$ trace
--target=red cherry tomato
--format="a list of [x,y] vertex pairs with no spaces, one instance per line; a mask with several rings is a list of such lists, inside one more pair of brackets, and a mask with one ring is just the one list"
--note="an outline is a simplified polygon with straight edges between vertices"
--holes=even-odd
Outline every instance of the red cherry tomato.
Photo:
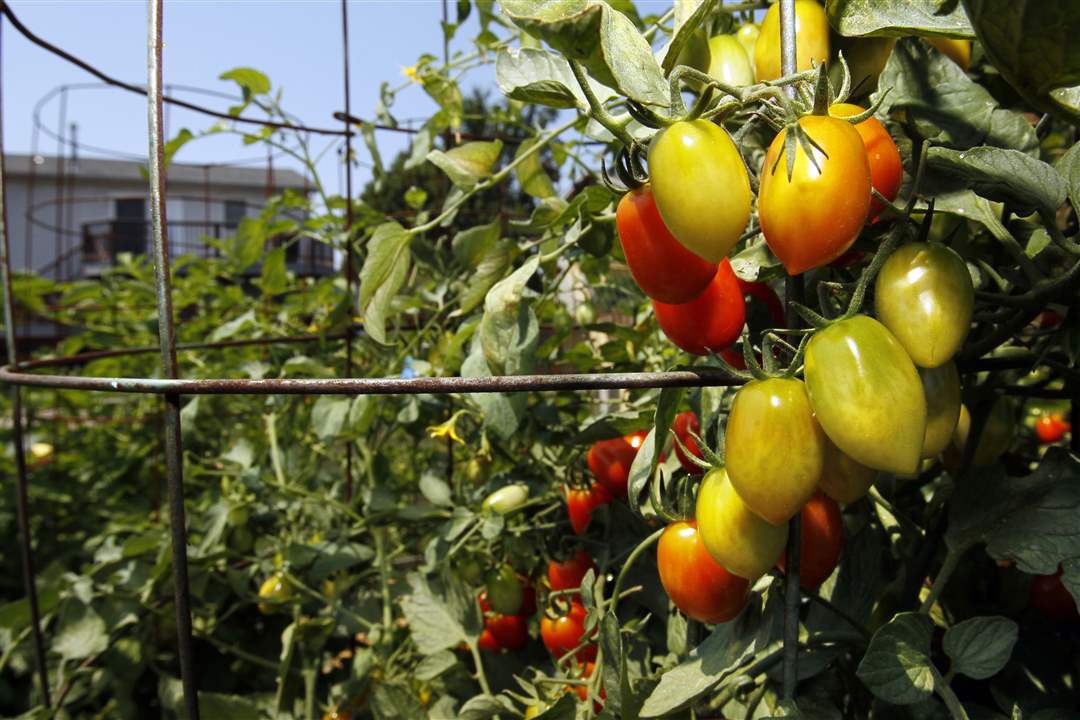
[[613,498],[626,497],[630,468],[642,443],[648,432],[641,431],[623,437],[599,441],[593,444],[588,453],[588,464],[597,481]]
[[1071,424],[1064,420],[1061,415],[1045,415],[1039,418],[1035,425],[1036,432],[1040,441],[1045,444],[1052,444],[1061,441],[1067,432],[1071,431]]
[[[703,460],[704,458],[691,432],[700,435],[700,425],[696,414],[690,410],[676,416],[672,424],[672,428],[677,438],[691,455]],[[685,471],[691,474],[698,474],[704,472],[703,468],[694,463],[678,444],[675,444],[675,451],[681,465]]]
[[645,185],[628,193],[620,200],[616,213],[616,226],[627,262],[632,275],[643,292],[652,299],[675,304],[688,302],[698,296],[709,284],[716,272],[716,264],[708,262],[683,246],[671,233],[661,218],[650,185]]
[[548,564],[547,575],[552,590],[576,589],[580,587],[582,580],[590,569],[596,570],[595,563],[584,549],[578,549],[574,556],[561,562],[551,559]]
[[745,321],[745,302],[736,276],[728,259],[723,258],[712,281],[702,294],[690,302],[676,305],[653,301],[654,310],[660,327],[672,342],[686,352],[697,355],[707,355],[709,351],[718,352],[730,346],[740,337]]
[[1071,594],[1061,581],[1062,569],[1060,565],[1057,573],[1051,575],[1035,576],[1030,587],[1029,604],[1047,618],[1060,622],[1072,623],[1080,621],[1080,614],[1075,601]]
[[479,635],[478,646],[480,650],[486,650],[492,652],[498,652],[501,648],[499,644],[491,630],[485,627],[480,636]]
[[612,499],[608,491],[598,484],[594,483],[590,489],[566,487],[566,494],[568,513],[571,524],[576,534],[581,535],[586,531],[592,516],[593,511],[597,508],[609,503]]
[[[526,618],[520,615],[504,615],[493,613],[485,618],[485,633],[489,632],[500,649],[514,651],[524,648],[528,641],[528,622]],[[483,641],[483,632],[481,638]]]
[[[575,599],[568,610],[564,615],[553,618],[545,615],[541,621],[541,636],[545,646],[557,660],[581,644],[585,638],[585,620],[587,613],[583,605]],[[581,662],[587,662],[595,660],[597,651],[595,644],[585,646],[577,655],[577,659]]]
[[537,609],[537,604],[536,589],[527,578],[522,578],[523,588],[523,598],[521,607],[517,615],[527,619],[536,613]]
[[[591,677],[595,669],[595,663],[590,661],[585,666],[581,675],[581,679],[586,680]],[[580,701],[585,701],[588,697],[588,688],[584,685],[576,685],[574,689]],[[603,704],[598,702],[594,702],[594,713],[599,714],[603,708]],[[602,687],[600,690],[600,697],[606,700],[606,691]]]
[[[830,576],[838,564],[843,542],[843,525],[840,508],[836,501],[822,493],[816,493],[801,510],[800,555],[799,579],[801,587],[805,589],[816,589]],[[779,558],[778,567],[785,571],[786,553]]]
[[[895,199],[902,183],[903,175],[903,166],[899,151],[890,134],[879,120],[872,116],[854,126],[863,141],[870,169],[871,186],[890,201]],[[865,109],[853,104],[840,103],[831,106],[829,111],[832,116],[843,118],[861,114]],[[875,218],[885,206],[877,197],[871,200],[870,217]]]
[[750,581],[730,573],[710,556],[698,532],[696,521],[680,521],[668,525],[658,542],[657,561],[662,585],[674,604],[690,618],[709,624],[725,622],[737,616],[747,602]]

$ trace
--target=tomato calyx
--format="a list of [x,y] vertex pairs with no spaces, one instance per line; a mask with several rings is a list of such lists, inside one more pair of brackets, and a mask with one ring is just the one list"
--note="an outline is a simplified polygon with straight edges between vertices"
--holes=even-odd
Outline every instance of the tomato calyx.
[[637,189],[649,182],[649,176],[641,160],[644,150],[636,141],[631,147],[621,146],[615,155],[614,174],[614,179],[609,172],[605,160],[601,157],[601,178],[604,185],[615,194],[622,194]]

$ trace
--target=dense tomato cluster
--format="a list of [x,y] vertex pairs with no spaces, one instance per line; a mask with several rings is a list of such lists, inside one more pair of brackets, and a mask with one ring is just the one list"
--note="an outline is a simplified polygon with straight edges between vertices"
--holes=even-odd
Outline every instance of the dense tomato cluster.
[[483,614],[484,626],[477,644],[480,649],[492,652],[513,651],[521,650],[527,645],[529,637],[529,620],[536,612],[537,608],[535,588],[527,584],[522,590],[522,601],[515,613],[501,613],[493,609],[488,591],[481,592],[478,601]]

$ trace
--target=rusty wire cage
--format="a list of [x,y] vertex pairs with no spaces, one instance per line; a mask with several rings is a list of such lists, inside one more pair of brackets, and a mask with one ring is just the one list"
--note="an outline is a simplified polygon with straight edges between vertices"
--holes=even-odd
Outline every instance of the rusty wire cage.
[[[151,239],[155,273],[159,346],[89,352],[71,356],[19,361],[16,341],[9,239],[6,215],[2,125],[0,121],[0,266],[8,363],[0,369],[0,381],[9,386],[12,404],[12,433],[17,474],[15,486],[21,560],[41,693],[46,706],[50,705],[49,679],[37,597],[33,548],[29,522],[27,466],[25,457],[22,391],[23,386],[98,392],[156,394],[164,401],[164,442],[178,654],[186,715],[191,720],[200,718],[195,678],[189,590],[180,411],[182,396],[208,394],[255,395],[291,394],[320,395],[489,393],[729,386],[741,383],[719,369],[701,368],[686,371],[466,377],[353,378],[352,345],[355,329],[327,339],[344,341],[346,352],[345,377],[328,379],[276,379],[180,378],[177,352],[241,345],[303,342],[316,339],[301,337],[177,345],[171,294],[170,254],[166,209],[163,106],[167,103],[234,122],[343,137],[346,157],[351,157],[352,122],[349,81],[348,0],[341,0],[344,83],[343,92],[344,112],[334,114],[342,128],[309,127],[227,114],[164,95],[162,53],[163,0],[148,0],[147,51],[147,84],[144,88],[109,77],[84,61],[34,35],[15,17],[4,0],[0,0],[0,32],[6,19],[27,39],[107,83],[147,97]],[[797,674],[799,515],[795,514],[789,534],[785,588],[784,659],[783,697],[793,698]],[[159,352],[163,378],[87,377],[37,372],[81,365],[97,358]],[[795,0],[780,0],[783,69],[785,74],[795,73]],[[353,298],[356,278],[353,245],[349,242],[342,267],[348,292]],[[785,302],[789,326],[796,327],[790,303],[802,296],[801,278],[788,278]],[[345,162],[345,197],[353,199],[352,164]],[[347,487],[351,488],[352,449],[348,443],[346,455]],[[352,202],[346,203],[346,230],[352,225]],[[2,78],[0,74],[0,116],[2,120]]]

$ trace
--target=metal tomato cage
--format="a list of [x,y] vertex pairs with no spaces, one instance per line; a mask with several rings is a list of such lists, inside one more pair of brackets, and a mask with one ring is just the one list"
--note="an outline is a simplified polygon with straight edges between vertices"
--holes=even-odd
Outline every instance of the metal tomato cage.
[[[28,40],[76,65],[108,83],[148,97],[149,177],[152,251],[155,270],[159,346],[92,352],[34,361],[18,361],[15,333],[9,237],[6,217],[2,125],[0,121],[0,279],[3,289],[7,365],[0,367],[0,381],[10,386],[13,417],[13,444],[17,472],[16,500],[23,578],[29,606],[39,683],[46,708],[51,704],[47,665],[38,604],[32,539],[30,533],[21,390],[22,386],[100,392],[157,394],[164,398],[166,483],[168,494],[178,653],[186,714],[189,720],[199,720],[193,653],[184,500],[180,407],[181,396],[205,394],[260,395],[274,394],[341,395],[436,394],[732,386],[740,383],[717,369],[657,372],[422,378],[352,378],[352,330],[329,339],[343,339],[346,344],[346,377],[331,379],[184,379],[179,376],[176,352],[246,345],[306,342],[317,338],[301,337],[177,345],[175,337],[165,199],[163,106],[165,102],[231,121],[344,137],[345,147],[345,194],[353,197],[350,121],[357,122],[351,112],[349,76],[348,0],[341,0],[344,84],[344,112],[334,116],[343,122],[343,129],[319,128],[233,116],[164,95],[162,80],[163,0],[148,0],[148,80],[146,89],[117,80],[33,34],[14,16],[4,0],[0,0],[0,33],[6,17]],[[788,571],[785,580],[784,674],[783,696],[793,699],[796,677],[799,589],[799,514],[792,519],[787,549]],[[78,366],[97,358],[151,353],[159,351],[164,378],[86,377],[32,372],[36,370]],[[795,73],[795,0],[781,0],[782,64],[784,74]],[[802,278],[788,278],[785,295],[788,325],[797,327],[790,303],[803,295]],[[343,267],[348,293],[352,296],[356,275],[353,248],[350,241]],[[346,446],[347,495],[352,490],[352,447]],[[346,204],[346,232],[352,227],[352,202]],[[0,116],[2,120],[2,76],[0,72]],[[443,0],[443,16],[447,17],[447,2]]]

